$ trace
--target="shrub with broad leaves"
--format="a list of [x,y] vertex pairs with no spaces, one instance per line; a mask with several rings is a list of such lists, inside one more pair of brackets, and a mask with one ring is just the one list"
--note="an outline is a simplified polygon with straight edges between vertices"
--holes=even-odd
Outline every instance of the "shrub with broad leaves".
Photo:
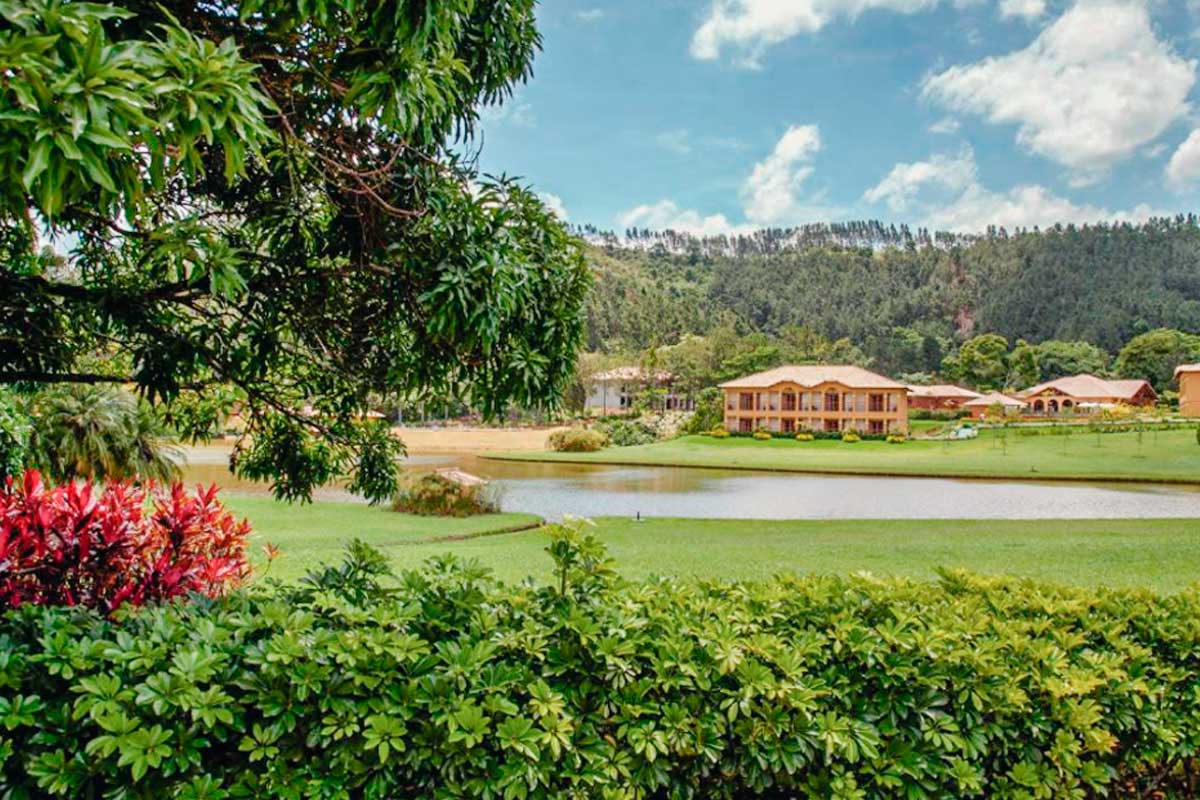
[[0,608],[24,605],[83,606],[106,614],[126,603],[140,605],[194,592],[214,598],[242,581],[250,571],[244,548],[250,529],[247,521],[239,521],[217,500],[215,486],[188,494],[178,482],[166,490],[115,482],[103,488],[72,482],[54,488],[45,484],[37,471],[28,471],[20,480],[10,477],[0,489]]
[[477,565],[444,556],[398,578],[388,574],[387,558],[357,543],[345,564],[311,574],[299,587],[259,586],[209,602],[159,604],[106,618],[85,609],[20,607],[0,618],[0,794],[17,798],[613,798],[860,800],[867,798],[1193,798],[1200,770],[1199,590],[1164,596],[1141,590],[1083,589],[947,572],[938,581],[781,575],[764,582],[657,580],[624,584],[597,538],[572,521],[547,537],[555,571],[549,584],[503,585]]

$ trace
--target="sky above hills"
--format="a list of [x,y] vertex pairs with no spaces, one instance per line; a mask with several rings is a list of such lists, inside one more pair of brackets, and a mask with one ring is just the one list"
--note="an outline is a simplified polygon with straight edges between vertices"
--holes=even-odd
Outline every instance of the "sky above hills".
[[1200,86],[1200,0],[1138,2],[1027,0],[543,0],[538,16],[545,43],[532,80],[502,106],[485,110],[477,146],[483,171],[521,176],[572,222],[620,231],[633,227],[718,234],[765,227],[868,218],[954,231],[1150,217],[1194,210],[1200,195]]

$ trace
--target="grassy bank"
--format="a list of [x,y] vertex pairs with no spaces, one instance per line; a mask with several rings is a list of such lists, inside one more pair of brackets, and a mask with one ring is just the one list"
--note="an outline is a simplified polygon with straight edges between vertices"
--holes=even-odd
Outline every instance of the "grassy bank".
[[[266,497],[223,495],[222,500],[235,515],[247,517],[253,525],[252,556],[257,566],[262,564],[262,545],[269,542],[281,551],[267,574],[287,581],[300,577],[310,568],[337,560],[346,541],[357,538],[387,553],[394,554],[414,546],[432,546],[443,551],[461,544],[463,539],[536,526],[542,520],[532,514],[492,514],[460,519],[410,515],[357,503],[317,502],[304,506],[283,504]],[[420,559],[397,557],[397,564],[419,563]]]
[[[1075,585],[1138,586],[1173,591],[1200,580],[1200,520],[1057,520],[1011,521],[913,520],[788,521],[655,519],[637,523],[624,519],[598,519],[596,529],[625,576],[684,575],[712,578],[763,579],[780,572],[850,573],[861,572],[931,579],[938,567],[963,568],[982,573],[1015,575]],[[544,532],[532,531],[455,543],[451,550],[462,557],[476,558],[508,580],[532,575],[548,578]],[[418,545],[398,553],[400,566],[416,566],[423,558],[448,550],[445,546]]]
[[[1031,520],[1007,521],[915,520],[785,521],[658,519],[635,523],[624,518],[597,519],[597,531],[625,576],[686,575],[713,578],[759,579],[781,572],[853,573],[859,571],[930,579],[938,567],[960,567],[983,573],[1012,574],[1077,585],[1142,586],[1171,591],[1200,580],[1200,520]],[[459,520],[409,516],[353,504],[319,503],[305,507],[286,507],[265,498],[227,497],[228,506],[254,523],[256,545],[269,540],[282,551],[268,574],[292,580],[314,565],[336,561],[347,539],[358,537],[385,551],[398,568],[414,567],[431,556],[449,552],[478,560],[506,579],[548,578],[549,561],[543,552],[547,536],[539,530],[483,535],[534,524],[532,515],[500,514]]]
[[838,441],[797,442],[788,438],[759,441],[748,438],[716,439],[699,435],[634,447],[610,448],[594,453],[558,453],[547,451],[487,453],[487,458],[649,466],[678,466],[853,474],[993,478],[1200,483],[1200,450],[1194,429],[1141,433],[1123,433],[1026,436],[1010,430],[1002,441],[997,431],[984,431],[977,439],[947,442],[912,440],[899,446],[874,441],[849,444]]

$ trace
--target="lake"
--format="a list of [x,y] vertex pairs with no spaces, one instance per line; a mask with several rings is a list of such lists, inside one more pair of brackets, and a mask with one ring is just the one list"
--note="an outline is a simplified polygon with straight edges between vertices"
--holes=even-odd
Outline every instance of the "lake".
[[[958,480],[917,478],[840,476],[671,467],[640,467],[496,461],[459,453],[433,454],[411,455],[405,463],[421,470],[451,465],[492,480],[499,488],[503,510],[535,513],[550,519],[566,513],[578,516],[633,516],[713,518],[804,519],[904,518],[984,519],[1200,517],[1200,487],[1170,485]],[[191,451],[185,477],[188,482],[214,482],[232,492],[266,493],[266,485],[237,480],[226,469],[227,452],[217,447]],[[354,497],[337,488],[322,489],[318,499],[355,501]]]

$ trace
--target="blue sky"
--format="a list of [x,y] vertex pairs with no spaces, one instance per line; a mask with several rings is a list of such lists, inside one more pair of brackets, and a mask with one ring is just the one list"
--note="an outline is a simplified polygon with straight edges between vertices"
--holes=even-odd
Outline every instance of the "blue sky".
[[1200,195],[1200,86],[1200,4],[1087,0],[544,0],[538,16],[545,41],[532,80],[501,108],[486,110],[479,140],[484,171],[521,176],[560,205],[569,221],[621,231],[631,225],[721,234],[760,227],[867,218],[969,232],[993,223],[1010,227],[1142,217],[1193,210]]

